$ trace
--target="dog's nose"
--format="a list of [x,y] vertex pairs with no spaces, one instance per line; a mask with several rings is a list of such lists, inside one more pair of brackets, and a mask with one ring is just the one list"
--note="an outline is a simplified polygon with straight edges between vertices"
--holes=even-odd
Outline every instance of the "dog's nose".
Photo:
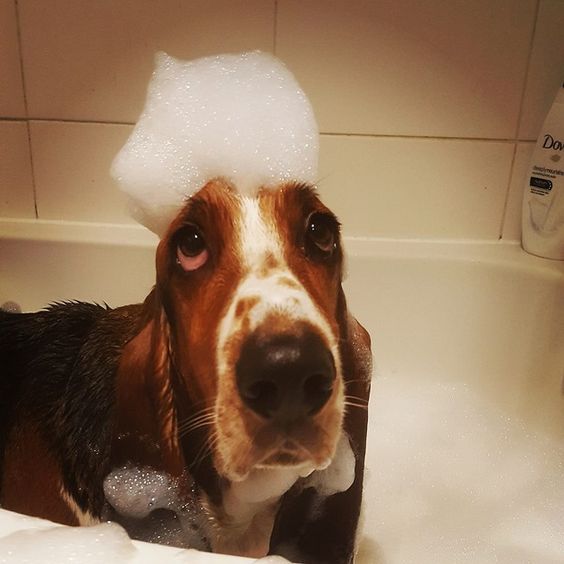
[[299,336],[289,335],[266,335],[252,334],[242,346],[241,353],[236,366],[236,376],[239,393],[245,405],[263,417],[275,420],[281,424],[294,422],[316,414],[325,404],[331,395],[335,378],[335,367],[333,356],[319,335],[309,329]]

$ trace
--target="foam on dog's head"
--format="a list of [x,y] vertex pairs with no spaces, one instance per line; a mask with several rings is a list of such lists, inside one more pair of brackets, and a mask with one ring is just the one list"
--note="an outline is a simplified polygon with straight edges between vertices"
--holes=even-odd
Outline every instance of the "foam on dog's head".
[[133,132],[112,165],[112,174],[129,198],[133,217],[160,236],[187,199],[213,178],[225,177],[243,194],[253,194],[258,188],[273,186],[285,181],[316,182],[318,147],[318,130],[310,103],[293,76],[279,60],[262,52],[251,52],[238,55],[221,55],[184,62],[161,53],[156,56],[156,68],[149,86],[145,107]]

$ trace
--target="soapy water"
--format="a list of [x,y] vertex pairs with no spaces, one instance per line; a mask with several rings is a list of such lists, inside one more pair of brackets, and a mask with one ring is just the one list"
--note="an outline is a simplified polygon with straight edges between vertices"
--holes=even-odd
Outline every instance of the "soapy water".
[[275,57],[267,53],[251,52],[237,55],[221,55],[183,62],[160,52],[156,58],[156,68],[149,86],[145,107],[131,135],[112,165],[112,174],[129,198],[133,217],[161,236],[187,199],[213,178],[225,177],[243,194],[254,194],[261,187],[271,187],[286,181],[315,183],[317,179],[318,153],[318,130],[311,105],[290,71]]
[[464,384],[447,384],[411,381],[382,377],[374,381],[371,395],[368,467],[365,485],[365,537],[360,546],[357,564],[449,564],[453,563],[552,564],[564,562],[564,445],[553,438],[533,432],[523,421],[506,416],[501,408],[487,401]]
[[319,495],[324,497],[348,490],[354,482],[356,461],[355,456],[350,445],[349,439],[343,432],[337,446],[336,452],[330,464],[325,468],[309,475],[304,485],[306,487],[313,487]]
[[42,530],[27,529],[13,533],[0,539],[0,564],[59,564],[64,563],[97,564],[117,564],[130,561],[135,557],[137,551],[126,533],[118,524],[106,523],[100,525],[78,528],[55,526]]
[[[503,411],[463,384],[424,383],[381,377],[373,382],[365,491],[364,532],[356,564],[450,564],[454,563],[549,564],[562,563],[564,554],[564,445],[554,439],[532,431],[521,420],[507,417]],[[75,562],[136,562],[131,543],[119,526],[107,524],[89,528],[54,528],[47,531],[21,531],[0,539],[0,564]],[[114,490],[111,476],[106,485],[106,494],[121,511],[140,519],[171,508],[181,513],[190,511],[177,505],[178,485],[164,475],[147,475],[134,469],[123,468],[124,475],[114,474],[113,479],[126,484]],[[269,557],[256,562],[276,564],[285,560]],[[132,499],[139,485],[143,485],[139,499]],[[187,525],[177,522],[177,529],[181,535]]]
[[184,548],[193,548],[199,550],[210,550],[211,523],[197,495],[195,486],[188,477],[177,480],[173,479],[167,474],[150,468],[140,468],[132,466],[123,466],[112,471],[104,481],[104,493],[109,506],[104,518],[115,521],[124,526],[132,538],[155,543]]
[[[104,481],[104,493],[109,506],[103,519],[115,521],[123,525],[132,538],[177,547],[211,550],[215,531],[213,515],[202,505],[196,486],[188,476],[173,480],[168,474],[149,468],[142,468],[126,465],[111,472]],[[343,433],[338,444],[335,456],[324,469],[316,471],[310,466],[268,469],[256,469],[243,481],[234,483],[224,492],[223,509],[232,520],[242,523],[251,522],[257,512],[282,496],[301,478],[305,478],[304,487],[314,487],[322,497],[348,489],[354,480],[355,460],[348,437]]]
[[[209,554],[192,550],[172,550],[167,547],[160,547],[143,544],[134,544],[122,527],[114,523],[105,523],[94,526],[86,527],[45,526],[43,521],[30,518],[24,518],[28,527],[0,538],[0,564],[152,564],[157,561],[163,564],[169,563],[182,564],[208,564],[211,560]],[[290,561],[278,556],[269,556],[254,561],[263,564],[286,564]],[[212,562],[220,562],[219,557]]]

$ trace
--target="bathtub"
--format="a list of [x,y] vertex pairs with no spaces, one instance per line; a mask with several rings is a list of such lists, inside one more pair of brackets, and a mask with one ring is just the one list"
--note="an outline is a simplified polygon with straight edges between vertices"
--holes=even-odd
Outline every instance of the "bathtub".
[[[347,239],[347,277],[345,284],[350,308],[372,334],[375,364],[367,448],[365,499],[357,562],[367,564],[464,562],[561,563],[564,552],[564,463],[564,263],[537,258],[524,253],[517,244],[498,242],[403,241]],[[154,282],[154,238],[138,227],[6,220],[0,222],[0,303],[13,299],[26,310],[34,310],[53,300],[75,299],[105,302],[112,306],[143,300]],[[0,539],[13,530],[31,526],[29,519],[0,511]],[[162,562],[179,556],[163,546]],[[248,561],[218,555],[218,562]]]

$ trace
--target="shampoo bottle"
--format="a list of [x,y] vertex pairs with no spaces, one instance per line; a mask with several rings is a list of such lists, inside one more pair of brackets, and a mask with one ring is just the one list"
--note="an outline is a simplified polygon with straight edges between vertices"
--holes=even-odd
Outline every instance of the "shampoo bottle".
[[541,257],[564,260],[564,83],[558,93],[544,123],[533,154],[528,172],[523,201],[522,216],[522,245],[527,252]]

